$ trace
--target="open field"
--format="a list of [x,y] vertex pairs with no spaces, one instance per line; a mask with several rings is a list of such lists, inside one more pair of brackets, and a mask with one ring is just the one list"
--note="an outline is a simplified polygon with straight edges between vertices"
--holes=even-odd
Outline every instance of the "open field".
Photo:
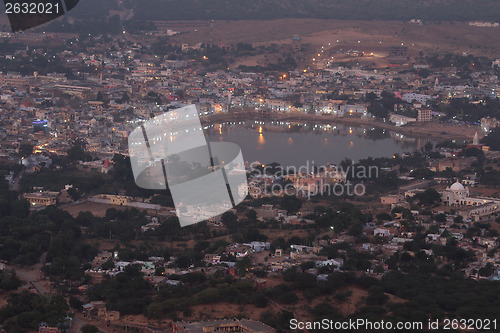
[[79,204],[73,205],[64,205],[59,208],[66,211],[70,213],[74,217],[78,216],[79,213],[89,211],[95,216],[102,217],[106,215],[106,210],[110,208],[114,208],[118,210],[124,210],[128,207],[119,206],[115,205],[98,203],[92,202],[84,202]]
[[467,22],[447,23],[432,23],[420,25],[397,21],[361,21],[309,19],[281,19],[266,21],[216,21],[210,26],[209,22],[197,21],[180,21],[162,22],[162,27],[184,32],[172,39],[184,43],[211,42],[225,44],[232,44],[240,42],[252,43],[257,45],[282,44],[291,44],[291,38],[295,35],[301,36],[303,44],[311,44],[312,49],[323,45],[327,48],[329,42],[331,48],[339,46],[348,49],[353,48],[367,52],[387,52],[388,46],[404,44],[409,47],[410,54],[415,54],[420,50],[442,52],[467,53],[496,57],[500,51],[500,28],[488,28],[470,27]]

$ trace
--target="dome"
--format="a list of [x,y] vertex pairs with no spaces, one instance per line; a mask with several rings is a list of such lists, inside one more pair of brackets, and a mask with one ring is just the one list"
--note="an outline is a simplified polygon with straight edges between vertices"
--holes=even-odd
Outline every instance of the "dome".
[[450,186],[450,190],[455,191],[464,191],[465,189],[463,185],[457,181],[457,182]]

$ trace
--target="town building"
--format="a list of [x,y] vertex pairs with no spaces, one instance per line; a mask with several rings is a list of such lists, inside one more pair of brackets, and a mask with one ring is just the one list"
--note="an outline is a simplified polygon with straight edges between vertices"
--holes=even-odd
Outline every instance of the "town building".
[[257,333],[274,333],[277,331],[266,324],[256,321],[244,319],[239,320],[236,319],[232,320],[219,320],[200,322],[176,322],[172,324],[172,333],[196,333],[219,332],[234,332]]

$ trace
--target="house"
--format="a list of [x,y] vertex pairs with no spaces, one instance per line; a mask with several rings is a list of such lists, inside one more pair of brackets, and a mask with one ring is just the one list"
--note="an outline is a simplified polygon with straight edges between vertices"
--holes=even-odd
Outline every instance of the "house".
[[57,201],[58,192],[54,192],[44,191],[46,192],[28,193],[23,194],[23,196],[30,204],[32,208],[37,208],[44,207],[52,205],[56,205]]
[[108,251],[102,251],[94,258],[93,262],[96,264],[100,265],[112,259],[113,257],[113,253]]
[[326,260],[318,261],[315,262],[316,266],[320,267],[331,266],[336,268],[337,269],[341,268],[343,266],[344,260],[340,258],[336,258],[334,259],[330,259]]
[[388,229],[382,228],[375,228],[374,231],[374,235],[377,236],[381,236],[386,237],[390,236],[390,231]]
[[84,317],[97,318],[101,320],[110,321],[114,321],[119,320],[121,314],[117,311],[108,311],[104,302],[102,301],[93,301],[83,305],[82,309]]
[[427,234],[426,237],[426,241],[429,242],[437,242],[441,236],[439,235],[441,234]]
[[221,256],[216,254],[206,254],[203,260],[204,261],[208,264],[219,264],[221,261]]
[[93,301],[91,302],[83,305],[82,307],[83,313],[85,317],[93,317],[104,318],[106,313],[106,306],[104,302],[102,301]]
[[298,253],[313,253],[313,247],[302,245],[291,245],[290,247]]
[[162,225],[159,223],[157,218],[153,218],[156,219],[149,223],[145,225],[141,226],[141,233],[143,233],[150,230],[154,230]]
[[411,122],[416,122],[417,120],[418,119],[414,118],[397,114],[391,113],[389,117],[389,120],[397,126],[402,126],[407,124]]
[[253,251],[250,246],[238,244],[237,243],[232,245],[231,245],[226,248],[226,252],[236,257],[237,258],[242,258],[248,255]]
[[265,250],[269,250],[270,248],[270,243],[268,242],[260,242],[254,241],[250,243],[247,243],[243,244],[250,247],[256,252],[261,252]]
[[401,197],[398,195],[386,195],[388,196],[383,196],[380,198],[383,205],[390,205],[397,204],[401,202]]
[[366,116],[367,114],[367,107],[363,105],[342,105],[340,108],[340,114],[345,115],[354,115],[356,114]]
[[41,333],[59,333],[62,331],[58,328],[56,327],[48,327],[46,323],[42,323],[39,327],[38,332]]

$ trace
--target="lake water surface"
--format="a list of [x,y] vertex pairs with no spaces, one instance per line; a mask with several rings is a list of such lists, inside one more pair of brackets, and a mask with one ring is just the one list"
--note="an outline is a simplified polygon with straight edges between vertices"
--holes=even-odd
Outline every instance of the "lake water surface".
[[369,157],[391,157],[395,154],[419,150],[430,140],[426,138],[419,138],[409,137],[378,128],[348,126],[341,124],[334,124],[328,125],[280,122],[264,122],[253,122],[215,124],[205,128],[209,141],[219,141],[236,143],[241,147],[244,160],[249,162],[258,161],[262,163],[277,162],[284,166],[299,166],[308,164],[323,165],[330,163],[339,164],[343,159],[348,158],[355,161]]

